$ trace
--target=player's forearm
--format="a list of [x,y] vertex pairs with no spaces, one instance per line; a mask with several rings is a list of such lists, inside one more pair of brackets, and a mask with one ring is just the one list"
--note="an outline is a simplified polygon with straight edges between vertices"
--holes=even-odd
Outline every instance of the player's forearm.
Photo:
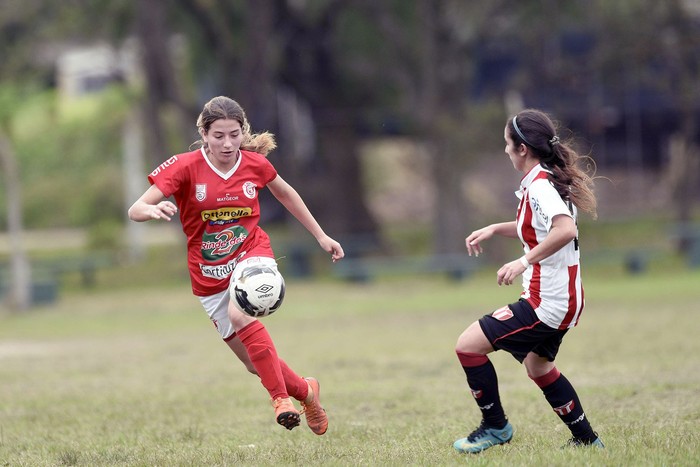
[[326,235],[322,228],[315,219],[300,197],[299,200],[291,203],[285,206],[294,217],[310,232],[312,236],[318,240],[322,237]]
[[146,203],[142,201],[137,201],[129,208],[128,212],[128,216],[130,220],[138,222],[144,222],[153,219],[150,213],[153,208],[153,206]]
[[517,229],[517,224],[514,220],[509,222],[507,222],[492,224],[493,232],[494,234],[510,238],[518,238]]
[[572,221],[572,225],[565,224],[553,226],[545,239],[529,252],[525,255],[525,259],[531,264],[537,263],[547,258],[555,253],[568,244],[576,238],[576,229]]
[[275,197],[318,241],[327,236],[313,216],[301,197],[298,192],[278,175],[273,181],[268,184],[268,188]]

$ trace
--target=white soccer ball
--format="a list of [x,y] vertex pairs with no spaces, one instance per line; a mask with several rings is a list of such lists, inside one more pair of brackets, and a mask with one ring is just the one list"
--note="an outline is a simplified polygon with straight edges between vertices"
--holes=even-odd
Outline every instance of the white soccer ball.
[[285,282],[283,277],[276,268],[264,265],[251,265],[246,267],[233,282],[231,289],[232,300],[239,310],[251,316],[259,318],[270,315],[279,309],[284,298],[285,292]]

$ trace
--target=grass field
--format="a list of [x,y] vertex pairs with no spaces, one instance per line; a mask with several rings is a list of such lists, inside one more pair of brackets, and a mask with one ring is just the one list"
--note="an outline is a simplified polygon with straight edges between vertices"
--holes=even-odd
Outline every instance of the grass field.
[[265,320],[283,358],[301,374],[317,376],[322,385],[322,400],[331,418],[328,434],[318,438],[304,425],[290,432],[275,424],[266,393],[256,378],[247,373],[221,341],[186,284],[177,282],[155,289],[138,288],[66,292],[55,305],[19,315],[0,314],[0,466],[78,465],[82,466],[317,465],[543,465],[688,466],[700,463],[700,324],[697,307],[700,296],[700,272],[680,268],[633,275],[588,271],[585,279],[588,305],[580,325],[566,337],[557,366],[576,386],[590,420],[606,444],[606,450],[560,448],[570,436],[519,364],[505,353],[491,354],[501,382],[502,401],[517,432],[512,442],[473,456],[458,455],[451,447],[453,440],[468,435],[480,418],[453,350],[455,339],[470,322],[518,296],[518,287],[496,287],[492,270],[460,282],[435,279],[384,280],[370,284],[317,283],[290,281],[284,308]]

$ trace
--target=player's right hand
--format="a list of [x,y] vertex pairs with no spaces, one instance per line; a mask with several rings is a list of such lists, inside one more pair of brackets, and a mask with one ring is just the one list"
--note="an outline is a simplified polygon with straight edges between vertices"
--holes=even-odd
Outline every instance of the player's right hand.
[[152,206],[150,214],[151,218],[156,219],[163,219],[167,221],[171,221],[172,216],[174,216],[177,211],[177,207],[173,203],[169,201],[162,201],[157,204]]
[[477,258],[483,251],[481,247],[480,242],[488,239],[493,235],[493,231],[488,227],[483,228],[473,232],[467,237],[465,242],[469,256],[475,255]]

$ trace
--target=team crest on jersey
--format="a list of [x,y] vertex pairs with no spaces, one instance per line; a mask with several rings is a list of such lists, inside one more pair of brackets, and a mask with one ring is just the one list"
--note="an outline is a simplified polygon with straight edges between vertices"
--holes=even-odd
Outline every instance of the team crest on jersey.
[[195,184],[195,196],[197,200],[197,201],[201,202],[205,200],[207,195],[207,185],[205,184]]
[[255,183],[248,181],[243,184],[243,192],[246,197],[250,199],[254,199],[256,195],[256,187]]
[[492,317],[500,321],[505,321],[513,317],[513,313],[511,309],[507,306],[505,306],[497,310],[492,313]]

